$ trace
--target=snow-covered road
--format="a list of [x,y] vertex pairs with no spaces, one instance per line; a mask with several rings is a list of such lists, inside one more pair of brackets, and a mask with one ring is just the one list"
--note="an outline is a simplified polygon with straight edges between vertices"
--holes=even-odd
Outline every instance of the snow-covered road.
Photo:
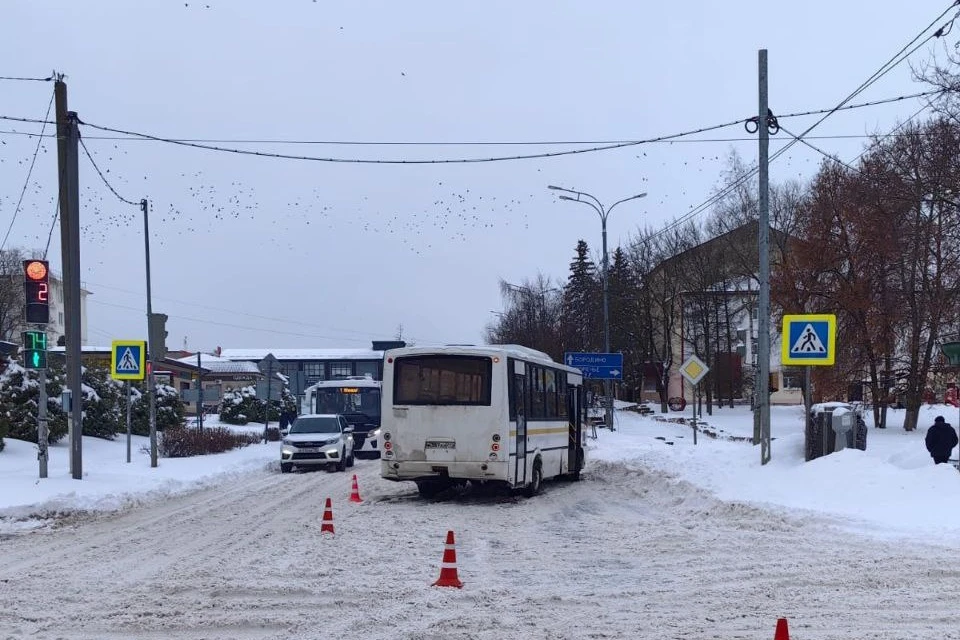
[[[414,485],[381,481],[378,462],[358,461],[356,468],[364,504],[348,503],[351,474],[252,472],[236,482],[108,516],[78,519],[61,527],[0,538],[0,638],[365,638],[463,638],[501,640],[508,638],[770,638],[778,616],[790,618],[791,639],[851,639],[960,638],[954,611],[960,595],[960,573],[947,547],[922,546],[926,541],[876,541],[841,532],[827,523],[723,502],[666,474],[593,461],[581,483],[548,483],[543,494],[533,499],[472,495],[434,502],[418,499]],[[462,590],[429,586],[438,577],[446,530],[454,530]],[[324,497],[333,498],[336,536],[320,536]]]

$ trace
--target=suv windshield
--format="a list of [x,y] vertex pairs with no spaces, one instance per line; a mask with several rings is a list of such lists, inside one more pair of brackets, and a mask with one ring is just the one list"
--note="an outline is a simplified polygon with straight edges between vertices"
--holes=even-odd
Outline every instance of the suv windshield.
[[317,417],[298,417],[295,421],[290,429],[290,433],[338,433],[341,431],[338,417],[329,416]]

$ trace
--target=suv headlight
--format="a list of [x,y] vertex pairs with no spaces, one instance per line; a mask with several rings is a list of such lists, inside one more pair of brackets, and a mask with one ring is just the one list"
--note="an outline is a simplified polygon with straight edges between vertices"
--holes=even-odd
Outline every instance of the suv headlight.
[[282,441],[282,445],[291,446],[293,444],[291,440],[287,439],[283,439]]

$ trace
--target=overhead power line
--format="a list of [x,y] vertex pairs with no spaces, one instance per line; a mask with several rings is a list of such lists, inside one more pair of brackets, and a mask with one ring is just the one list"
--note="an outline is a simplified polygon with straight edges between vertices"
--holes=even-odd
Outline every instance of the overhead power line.
[[[378,162],[383,163],[423,163],[480,162],[557,156],[608,150],[622,147],[663,142],[727,142],[755,139],[738,137],[705,139],[701,138],[687,139],[691,136],[745,123],[751,118],[743,118],[738,120],[678,133],[643,139],[564,140],[424,141],[380,141],[232,138],[194,138],[162,137],[81,122],[82,125],[123,134],[114,136],[86,135],[84,139],[138,142],[158,142],[197,147],[201,149],[281,158],[354,163]],[[249,144],[359,146],[555,146],[592,145],[592,148],[495,158],[411,160],[325,158],[210,146],[217,144]],[[896,96],[837,108],[811,110],[779,115],[778,119],[832,113],[839,110],[849,110],[870,107],[944,93],[941,89]],[[49,121],[11,116],[0,116],[2,120],[42,124]],[[4,130],[0,134],[31,136],[41,135],[36,133]],[[823,136],[827,137],[869,137],[852,135],[848,136]]]
[[[932,39],[946,35],[951,29],[956,16],[929,36],[913,46],[954,7],[960,4],[960,0],[956,0],[916,36],[846,97],[834,107],[824,112],[822,117],[798,135],[790,134],[793,139],[769,157],[769,163],[773,162],[784,154],[797,143],[802,141],[809,133],[832,115],[846,106],[851,100],[871,86],[890,71],[908,58],[921,47]],[[759,168],[755,163],[748,171],[703,202],[647,238],[649,240],[659,236],[685,223],[713,206],[738,187],[758,174]]]
[[13,81],[30,81],[47,82],[52,81],[56,78],[52,75],[46,78],[32,77],[3,76],[0,76],[0,80]]
[[21,208],[27,188],[28,188],[39,150],[43,142],[43,131],[45,130],[47,122],[54,100],[54,95],[52,92],[48,105],[41,130],[40,136],[38,138],[28,170],[27,176],[12,217],[2,241],[0,245],[1,252],[5,247],[11,231],[17,218]]
[[[170,318],[174,318],[187,321],[201,323],[205,325],[213,325],[246,330],[287,335],[298,337],[331,340],[336,340],[356,342],[369,342],[369,339],[301,333],[273,328],[267,329],[212,320],[173,314],[168,314]],[[100,300],[93,299],[89,301],[94,304],[115,308],[139,312],[143,312],[142,308],[105,302]]]
[[331,163],[366,164],[421,165],[426,164],[471,164],[548,158],[592,153],[634,146],[678,138],[741,124],[742,121],[739,120],[712,126],[643,140],[629,141],[607,144],[580,149],[569,149],[560,151],[476,158],[426,159],[342,158],[299,155],[226,147],[203,143],[190,142],[156,136],[83,122],[80,123],[99,130],[183,146],[212,151],[269,158]]
[[103,182],[112,193],[122,202],[129,205],[139,207],[142,205],[138,202],[133,202],[122,197],[107,180],[105,176],[96,163],[85,144],[82,137],[79,137],[80,144],[91,163]]
[[[321,327],[315,324],[294,320],[254,314],[238,310],[198,303],[180,299],[162,296],[154,296],[154,298],[198,308],[205,309],[243,316],[255,319],[266,320],[270,322],[287,324],[328,331],[364,336],[375,339],[383,336],[383,333],[368,332],[342,329],[334,327]],[[87,280],[87,284],[100,288],[109,289],[134,295],[144,295],[140,292]]]

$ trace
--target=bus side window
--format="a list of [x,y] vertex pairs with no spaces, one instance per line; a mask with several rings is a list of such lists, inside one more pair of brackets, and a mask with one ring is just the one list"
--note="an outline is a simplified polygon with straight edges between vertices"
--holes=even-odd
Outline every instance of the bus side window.
[[556,418],[558,414],[557,411],[557,401],[556,372],[551,369],[544,369],[544,383],[545,413],[545,417],[550,418]]
[[558,393],[557,395],[558,417],[563,418],[568,418],[567,380],[565,372],[557,372],[557,387]]
[[533,368],[533,383],[531,401],[530,417],[536,419],[546,417],[545,404],[544,371],[540,366]]

